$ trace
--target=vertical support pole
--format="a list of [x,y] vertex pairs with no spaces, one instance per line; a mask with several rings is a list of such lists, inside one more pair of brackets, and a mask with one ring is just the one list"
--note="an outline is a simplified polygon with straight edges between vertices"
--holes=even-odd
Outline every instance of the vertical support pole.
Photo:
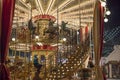
[[109,78],[112,78],[112,64],[109,64]]

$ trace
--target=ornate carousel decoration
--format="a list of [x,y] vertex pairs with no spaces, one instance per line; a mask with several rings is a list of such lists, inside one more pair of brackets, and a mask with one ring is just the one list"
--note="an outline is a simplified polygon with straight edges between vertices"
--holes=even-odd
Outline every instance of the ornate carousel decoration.
[[[74,17],[72,18],[67,15],[63,14],[63,16],[67,18],[68,21],[61,21],[61,24],[55,23],[56,19],[54,16],[43,14],[45,15],[39,15],[32,17],[28,20],[28,24],[23,26],[18,26],[15,28],[15,32],[12,33],[14,34],[12,37],[9,46],[11,54],[9,54],[12,61],[12,66],[10,63],[11,77],[11,78],[15,80],[21,78],[21,80],[30,80],[34,79],[34,76],[38,76],[37,77],[41,76],[43,80],[56,80],[63,79],[67,77],[71,78],[73,72],[76,74],[84,74],[88,73],[87,79],[91,79],[91,70],[84,68],[88,65],[85,63],[89,61],[90,51],[90,44],[93,40],[91,38],[93,35],[90,30],[91,30],[94,25],[93,24],[93,20],[94,14],[93,16],[94,9],[93,4],[94,6],[94,0],[90,0],[85,2],[85,4],[83,3],[78,4],[77,15],[79,12],[79,16],[77,16],[76,20],[70,23],[69,19],[74,20]],[[71,24],[71,23],[78,24],[80,25],[77,25],[79,29],[75,28],[73,28],[77,26]],[[99,70],[99,66],[95,64],[96,69]],[[85,6],[90,2],[91,7]],[[80,75],[79,77],[82,76],[81,80],[82,79],[84,78],[84,75]],[[94,41],[99,41],[98,38],[95,38],[96,36],[93,37],[97,40]],[[77,73],[78,69],[83,69],[78,72]],[[80,6],[84,4],[84,7]],[[97,53],[94,55],[99,55]],[[97,60],[97,56],[96,56],[96,60]],[[69,26],[73,25],[72,26],[72,27]],[[68,13],[70,12],[65,12]],[[100,47],[95,47],[98,48]],[[97,70],[96,73],[97,75]],[[17,73],[18,75],[15,74]]]

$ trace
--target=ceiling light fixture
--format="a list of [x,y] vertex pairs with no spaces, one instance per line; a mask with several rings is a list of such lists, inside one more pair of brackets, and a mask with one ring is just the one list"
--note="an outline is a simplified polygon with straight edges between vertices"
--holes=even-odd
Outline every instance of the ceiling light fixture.
[[[86,10],[79,12],[82,14],[86,13],[90,13],[94,11],[93,10],[92,8],[88,9],[84,9]],[[70,14],[66,13],[62,15],[68,16],[76,14],[80,14],[79,13],[78,9],[77,11],[72,12],[68,13]]]
[[[79,5],[78,5],[71,7],[60,12],[61,13],[62,13],[74,10],[79,8]],[[85,1],[80,4],[80,8],[81,8],[87,5],[92,5],[93,3],[93,1],[89,2],[90,1]]]
[[24,1],[20,0],[19,1],[30,10],[30,5],[26,5],[25,2],[25,0]]
[[24,8],[17,4],[15,4],[15,8],[19,8],[18,9],[27,13],[29,13],[29,10]]
[[39,39],[39,36],[35,36],[36,39]]
[[63,38],[63,41],[66,41],[66,38]]
[[37,42],[37,45],[42,46],[44,45],[40,42]]
[[110,10],[106,11],[106,15],[110,15],[112,13],[109,11]]
[[108,22],[108,19],[106,18],[105,17],[104,22]]
[[42,12],[40,9],[40,8],[37,7],[39,7],[39,5],[37,1],[38,0],[35,0],[36,6],[38,9],[39,11],[40,13],[39,14],[43,13]]
[[12,41],[15,41],[17,39],[13,38],[12,37]]
[[[58,7],[58,9],[59,9],[66,5],[66,4],[71,2],[75,0],[68,0],[66,1]],[[57,10],[57,8],[51,12],[51,14],[54,14]]]
[[51,9],[52,9],[53,5],[55,2],[55,0],[51,0],[48,7],[46,11],[46,14],[48,14]]
[[42,14],[44,14],[43,8],[41,3],[40,0],[37,0],[38,4]]
[[106,6],[106,2],[102,1],[101,4],[101,6],[105,7]]

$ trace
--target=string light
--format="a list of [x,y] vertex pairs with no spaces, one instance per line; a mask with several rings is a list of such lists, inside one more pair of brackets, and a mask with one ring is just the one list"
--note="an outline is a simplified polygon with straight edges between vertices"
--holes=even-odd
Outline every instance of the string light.
[[77,31],[77,35],[79,35],[79,31]]
[[12,38],[12,41],[15,41],[15,38]]
[[105,17],[104,22],[108,22],[108,19],[106,18]]
[[104,14],[105,17],[104,22],[108,22],[108,18],[106,18],[106,15],[110,15],[111,13],[107,7],[106,0],[102,0],[101,2],[101,6],[103,6],[105,10],[105,14],[104,12],[105,16]]
[[106,11],[106,15],[110,15],[112,13],[109,11],[110,10]]
[[35,36],[36,39],[39,39],[39,36]]
[[101,5],[101,6],[105,7],[106,6],[106,2],[103,2],[102,0]]
[[66,38],[63,38],[63,41],[66,41]]

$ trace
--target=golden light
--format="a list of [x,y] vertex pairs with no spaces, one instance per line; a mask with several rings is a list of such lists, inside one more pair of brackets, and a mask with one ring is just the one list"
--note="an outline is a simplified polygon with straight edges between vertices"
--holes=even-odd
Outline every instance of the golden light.
[[106,18],[105,17],[104,22],[108,22],[108,19]]
[[40,15],[42,13],[40,9],[41,8],[38,8],[39,7],[39,5],[37,1],[38,0],[35,0],[36,6],[37,7],[39,11]]
[[35,36],[36,39],[39,39],[39,36]]
[[110,15],[112,13],[109,11],[110,10],[106,11],[106,15]]
[[63,41],[66,41],[68,39],[64,38],[63,37]]
[[103,2],[102,0],[101,5],[101,6],[105,7],[106,6],[106,2]]
[[15,41],[17,39],[13,38],[12,37],[12,41]]
[[48,7],[46,11],[46,14],[48,14],[51,9],[52,9],[53,5],[55,2],[55,0],[51,0]]
[[87,5],[90,5],[94,3],[94,1],[90,0],[92,1],[85,1],[80,4],[80,6],[78,5],[71,7],[67,9],[61,11],[60,13],[68,12],[79,8],[79,7],[82,8]]
[[[71,2],[75,0],[67,0],[62,4],[58,7],[58,9],[59,9],[65,6],[66,6],[66,4]],[[54,10],[49,14],[53,14],[57,11],[57,7],[55,10]]]
[[37,0],[38,4],[42,14],[44,14],[43,8],[41,3],[40,0]]

